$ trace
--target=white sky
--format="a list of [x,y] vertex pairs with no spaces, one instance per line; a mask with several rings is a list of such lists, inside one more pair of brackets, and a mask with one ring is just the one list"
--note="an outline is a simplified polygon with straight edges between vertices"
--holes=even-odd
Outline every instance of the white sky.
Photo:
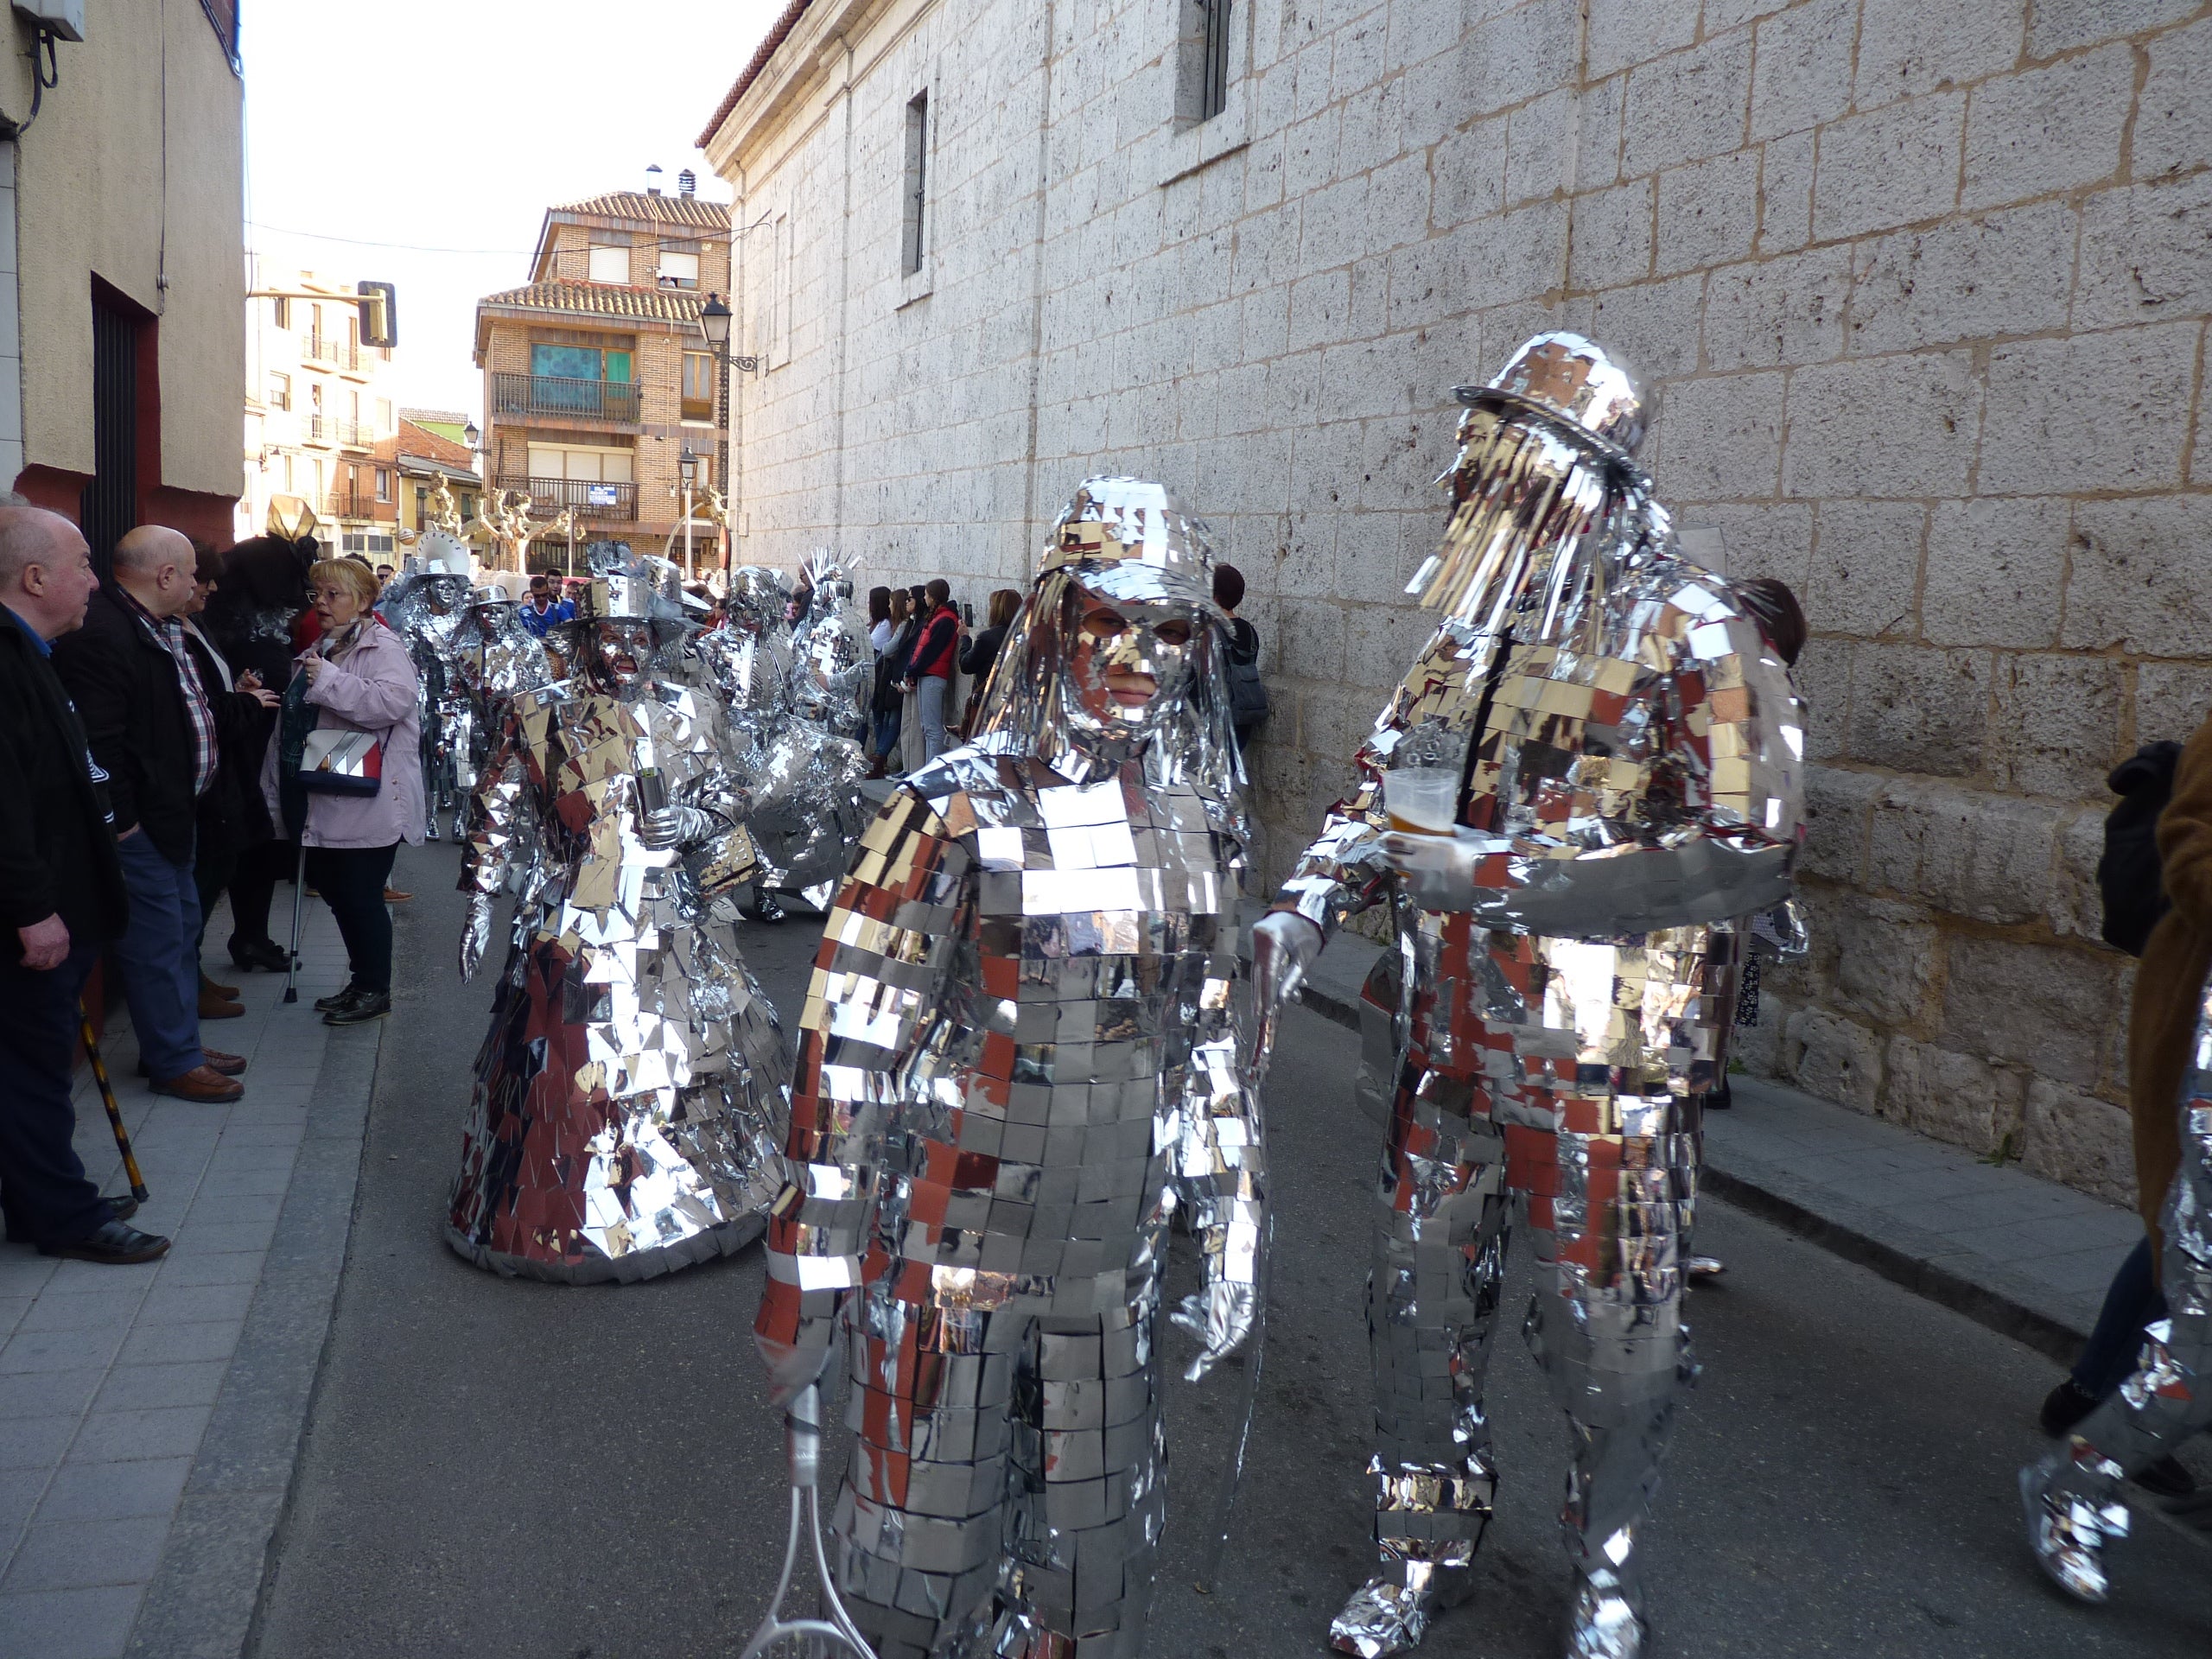
[[699,173],[701,197],[728,199],[693,143],[785,2],[771,0],[385,0],[367,7],[344,0],[267,0],[246,8],[243,27],[247,144],[246,242],[267,269],[300,268],[349,280],[385,279],[397,284],[400,340],[391,373],[396,403],[480,412],[481,378],[469,360],[477,297],[524,283],[546,207],[617,188],[643,189],[647,165],[658,162],[670,193],[686,166]]

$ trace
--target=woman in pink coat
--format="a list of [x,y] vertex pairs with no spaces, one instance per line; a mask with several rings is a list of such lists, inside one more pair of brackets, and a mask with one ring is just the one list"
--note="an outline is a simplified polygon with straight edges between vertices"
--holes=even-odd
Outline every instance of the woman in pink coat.
[[[305,880],[329,905],[347,948],[351,977],[343,991],[317,1002],[327,1024],[344,1026],[384,1018],[391,1010],[392,925],[384,897],[398,843],[421,844],[424,818],[416,675],[406,647],[371,611],[378,592],[372,570],[353,560],[318,562],[309,573],[312,604],[322,638],[298,657],[277,733],[264,761],[263,790],[270,809],[306,847]],[[364,730],[380,737],[382,786],[373,796],[308,792],[296,782],[308,734],[316,729]]]

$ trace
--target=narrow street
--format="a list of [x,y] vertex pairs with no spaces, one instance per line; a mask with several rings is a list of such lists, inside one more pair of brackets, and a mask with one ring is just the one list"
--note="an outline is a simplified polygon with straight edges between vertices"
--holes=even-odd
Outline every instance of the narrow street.
[[[499,1280],[464,1265],[440,1241],[441,1216],[490,986],[455,982],[455,849],[439,844],[402,858],[400,1006],[385,1035],[347,1262],[301,1463],[251,1649],[269,1659],[699,1659],[736,1654],[765,1605],[781,1549],[781,1435],[761,1399],[747,1330],[763,1274],[758,1251],[638,1287],[575,1289]],[[1766,1659],[1817,1655],[2198,1656],[2212,1645],[2212,1578],[2201,1547],[2148,1520],[2115,1560],[2115,1601],[2100,1611],[2064,1604],[2043,1584],[2018,1535],[2012,1471],[2035,1447],[2033,1409],[2056,1375],[2050,1361],[1765,1224],[1709,1202],[1698,1239],[1732,1269],[1692,1304],[1705,1374],[1678,1431],[1649,1545],[1655,1622],[1668,1654]],[[1276,1290],[1252,1465],[1217,1594],[1192,1592],[1202,1531],[1234,1426],[1236,1374],[1168,1389],[1173,1492],[1149,1651],[1179,1659],[1319,1654],[1329,1614],[1364,1573],[1364,1208],[1376,1131],[1349,1103],[1354,1046],[1345,1031],[1300,1009],[1288,1018],[1268,1102],[1279,1210]],[[1509,1659],[1555,1655],[1564,1579],[1551,1518],[1563,1473],[1563,1435],[1508,1314],[1501,1317],[1492,1393],[1505,1481],[1475,1601],[1440,1622],[1426,1651]],[[749,957],[780,1010],[796,1010],[817,931],[798,920],[746,933]]]

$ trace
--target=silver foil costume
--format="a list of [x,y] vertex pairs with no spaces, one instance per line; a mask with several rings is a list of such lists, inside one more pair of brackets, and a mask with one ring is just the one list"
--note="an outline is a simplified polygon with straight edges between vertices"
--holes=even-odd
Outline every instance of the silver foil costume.
[[[1695,1194],[1701,1097],[1725,1061],[1738,933],[1725,922],[1785,899],[1800,834],[1802,714],[1786,671],[1719,580],[1685,563],[1632,455],[1644,418],[1635,382],[1586,340],[1553,334],[1529,341],[1488,386],[1465,388],[1447,538],[1411,588],[1443,620],[1358,754],[1360,788],[1333,810],[1279,898],[1275,916],[1260,950],[1294,939],[1306,958],[1349,912],[1387,899],[1395,916],[1395,1051],[1368,1302],[1377,1433],[1376,1535],[1387,1569],[1355,1595],[1332,1627],[1336,1647],[1373,1658],[1416,1644],[1434,1607],[1463,1596],[1497,1484],[1483,1387],[1512,1217],[1532,1236],[1539,1283],[1524,1331],[1569,1421],[1573,1457],[1562,1525],[1576,1577],[1569,1650],[1582,1659],[1637,1655],[1645,1634],[1635,1550],[1678,1394],[1694,1372],[1681,1308],[1683,1249]],[[1410,764],[1459,771],[1456,835],[1388,836],[1385,777]],[[1255,969],[1271,995],[1285,986],[1272,954]]]
[[868,626],[854,601],[854,585],[849,573],[823,551],[810,556],[803,571],[809,597],[807,607],[792,631],[791,702],[801,716],[822,725],[836,735],[857,739],[865,734],[868,696],[873,689],[874,652],[868,642]]
[[[753,801],[748,825],[759,855],[760,887],[802,893],[817,907],[825,905],[866,820],[858,786],[866,765],[858,743],[831,730],[819,717],[824,697],[801,698],[798,690],[815,684],[806,658],[796,655],[785,612],[789,596],[776,573],[761,567],[741,567],[731,573],[721,625],[695,638],[690,649],[724,698],[735,744],[731,761]],[[816,628],[817,644],[835,639],[836,629]]]
[[461,663],[475,632],[469,615],[473,592],[467,575],[435,568],[408,570],[391,582],[378,607],[385,620],[405,642],[416,670],[427,837],[438,839],[442,813],[460,836],[467,792],[473,782],[470,756],[477,740],[472,734],[470,703]]
[[739,1249],[756,1236],[780,1176],[776,1151],[788,1097],[789,1052],[774,1011],[741,957],[729,893],[755,872],[744,795],[729,773],[719,701],[673,675],[683,633],[676,566],[652,559],[601,573],[580,598],[571,677],[515,695],[476,794],[460,884],[472,897],[460,955],[463,977],[472,976],[490,937],[495,898],[512,869],[524,869],[510,950],[480,1052],[448,1221],[448,1242],[472,1262],[503,1272],[568,1281],[639,1280]]
[[868,830],[832,908],[803,1017],[785,1188],[770,1220],[769,1284],[755,1330],[779,1398],[816,1376],[843,1319],[855,1442],[832,1527],[837,1585],[883,1659],[995,1655],[1132,1659],[1141,1649],[1154,1550],[1165,1513],[1154,1331],[1170,1213],[1185,1203],[1206,1258],[1206,1287],[1173,1315],[1205,1344],[1192,1376],[1246,1338],[1255,1318],[1265,1177],[1258,1116],[1239,1067],[1236,907],[1246,843],[1204,531],[1156,484],[1093,479],[1061,516],[988,690],[979,736],[902,781]]
[[2146,1326],[2135,1371],[2048,1456],[2020,1471],[2019,1483],[2031,1547],[2046,1573],[2068,1593],[2088,1603],[2104,1603],[2110,1592],[2103,1550],[2131,1529],[2122,1484],[2212,1425],[2212,983],[2204,988],[2178,1103],[2180,1158],[2160,1212],[2164,1241],[2160,1282],[2169,1314]]

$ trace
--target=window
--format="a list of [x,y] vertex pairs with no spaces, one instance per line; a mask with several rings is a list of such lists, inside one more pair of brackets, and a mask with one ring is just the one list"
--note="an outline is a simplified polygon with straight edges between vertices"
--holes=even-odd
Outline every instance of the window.
[[415,490],[415,524],[418,528],[427,524],[429,517],[429,491],[428,486],[417,485]]
[[906,155],[902,269],[906,275],[920,272],[925,251],[925,220],[928,132],[928,93],[925,91],[915,95],[907,106],[906,129]]
[[687,352],[683,357],[682,418],[688,420],[712,420],[715,416],[715,382],[714,359],[711,353]]
[[629,450],[532,443],[528,446],[529,475],[533,480],[567,480],[595,482],[630,483],[632,480],[632,454]]
[[346,321],[346,338],[349,361],[359,353],[359,319],[357,315],[349,315]]
[[357,428],[359,423],[361,403],[359,391],[356,389],[349,389],[347,394],[348,411],[348,418]]
[[242,67],[238,42],[238,0],[200,0],[202,8],[235,73]]
[[376,486],[376,499],[380,503],[389,503],[392,500],[391,486],[391,474],[389,468],[378,467],[375,471]]
[[291,326],[290,309],[290,302],[289,298],[279,296],[272,301],[273,324],[279,330],[289,330]]
[[311,404],[315,413],[320,415],[323,407],[323,387],[320,380],[310,384]]
[[1176,111],[1179,124],[1186,127],[1211,120],[1225,111],[1231,75],[1232,41],[1230,29],[1233,0],[1182,0],[1182,18],[1179,41]]
[[378,398],[375,404],[377,429],[379,433],[389,432],[393,429],[393,407],[390,399]]
[[289,410],[291,407],[291,382],[289,374],[273,372],[269,378],[268,404],[272,410]]
[[594,243],[590,245],[588,256],[588,280],[595,284],[627,285],[631,281],[631,250],[626,244],[620,245]]
[[695,289],[698,287],[700,256],[696,243],[670,243],[663,245],[659,256],[658,281],[660,287]]

